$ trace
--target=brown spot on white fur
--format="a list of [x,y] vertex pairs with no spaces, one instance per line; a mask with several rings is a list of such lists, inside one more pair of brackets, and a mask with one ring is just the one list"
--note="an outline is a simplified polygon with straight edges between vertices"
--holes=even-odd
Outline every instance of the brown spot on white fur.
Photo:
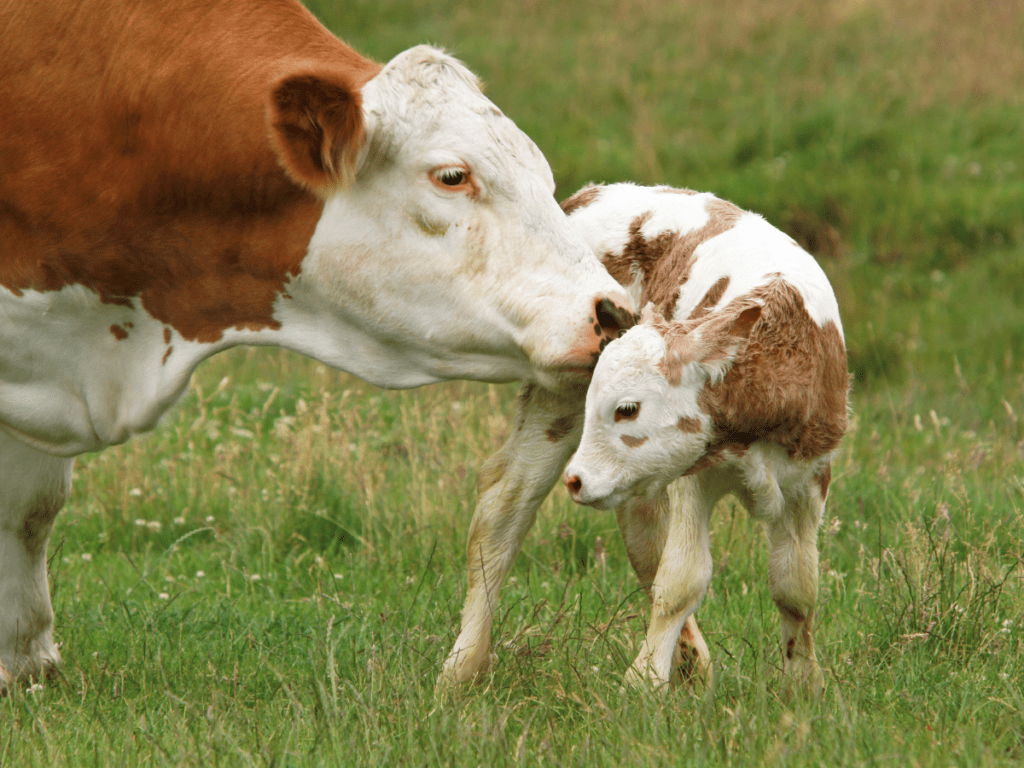
[[728,287],[730,280],[729,276],[724,276],[715,282],[702,299],[693,309],[690,314],[688,319],[693,320],[699,319],[706,315],[718,304]]
[[622,441],[627,447],[633,448],[637,448],[643,445],[648,439],[647,437],[639,438],[627,435],[624,435],[620,437]]
[[583,188],[562,202],[560,205],[564,213],[568,215],[579,209],[588,205],[594,201],[599,195],[603,185],[592,185]]
[[824,501],[827,497],[831,479],[831,463],[829,462],[824,466],[816,477],[818,481],[821,492],[821,497]]
[[552,442],[556,442],[566,437],[575,428],[575,418],[570,415],[565,415],[557,418],[546,431],[547,439]]
[[693,262],[693,252],[703,243],[732,229],[745,212],[731,203],[716,198],[709,201],[705,207],[710,218],[703,227],[683,233],[671,230],[663,232],[648,240],[640,231],[651,218],[650,212],[639,216],[629,225],[629,239],[621,254],[606,254],[601,258],[607,270],[622,286],[632,284],[638,272],[643,282],[640,300],[641,307],[650,302],[660,307],[665,316],[672,319],[681,286],[688,281]]
[[122,327],[116,324],[112,324],[109,329],[112,335],[119,341],[124,340],[128,338],[128,332]]
[[684,433],[700,433],[703,429],[703,424],[699,419],[692,417],[681,416],[677,422],[677,428]]
[[801,293],[784,280],[777,279],[733,301],[718,314],[736,314],[755,301],[762,305],[760,321],[753,326],[747,344],[738,354],[732,366],[720,382],[708,382],[698,399],[701,409],[711,416],[717,441],[734,435],[750,436],[782,446],[795,458],[809,458],[823,455],[836,448],[847,427],[847,397],[849,382],[844,344],[838,328],[831,321],[820,327],[807,313]]

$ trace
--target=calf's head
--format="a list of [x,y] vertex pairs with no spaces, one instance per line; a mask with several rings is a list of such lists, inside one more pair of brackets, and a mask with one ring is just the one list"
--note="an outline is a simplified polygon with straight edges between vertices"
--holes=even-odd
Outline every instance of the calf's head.
[[714,313],[696,323],[665,323],[648,304],[641,318],[642,323],[608,345],[597,365],[586,399],[584,426],[580,445],[562,477],[575,502],[599,508],[612,508],[635,496],[653,497],[703,458],[715,431],[709,415],[701,409],[700,396],[706,385],[721,382],[748,338],[762,311],[758,304],[736,311]]
[[312,288],[323,308],[362,330],[360,354],[374,360],[374,366],[353,372],[375,382],[377,369],[388,371],[387,386],[412,386],[453,377],[489,380],[533,379],[554,388],[587,381],[602,346],[633,322],[631,302],[568,223],[555,200],[552,171],[536,146],[481,93],[477,80],[460,62],[431,47],[421,46],[400,54],[356,91],[328,72],[312,71],[281,80],[271,99],[270,121],[279,156],[293,178],[320,195],[326,205],[298,279]]

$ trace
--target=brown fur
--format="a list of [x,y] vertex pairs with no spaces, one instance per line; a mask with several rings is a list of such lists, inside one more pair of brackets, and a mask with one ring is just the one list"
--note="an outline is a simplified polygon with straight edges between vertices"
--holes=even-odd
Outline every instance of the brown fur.
[[637,448],[644,444],[648,439],[647,437],[639,438],[627,435],[623,435],[621,438],[622,442],[628,447],[633,448]]
[[822,469],[817,477],[821,493],[821,496],[823,500],[827,498],[831,480],[831,463],[827,463]]
[[695,320],[700,319],[709,313],[718,304],[728,287],[730,280],[729,276],[724,276],[717,281],[708,291],[698,305],[694,307],[687,320]]
[[[297,274],[322,208],[321,201],[293,180],[309,183],[310,165],[328,168],[337,147],[359,140],[350,109],[331,110],[321,102],[310,119],[320,127],[319,139],[303,139],[294,88],[274,106],[292,117],[278,122],[282,165],[271,143],[266,115],[272,86],[299,81],[307,90],[313,76],[357,101],[359,88],[380,69],[339,41],[295,0],[157,3],[132,0],[84,0],[78,3],[12,3],[0,15],[0,82],[0,284],[18,295],[24,290],[53,291],[78,283],[94,291],[103,302],[130,306],[137,296],[146,311],[190,341],[213,342],[228,328],[277,328],[271,309],[288,278]],[[320,141],[321,153],[306,149],[307,167],[300,158],[304,141]]]
[[575,418],[571,415],[564,415],[556,419],[546,431],[546,436],[549,441],[556,442],[566,437],[575,427]]
[[640,306],[652,302],[660,308],[665,317],[673,318],[680,287],[688,281],[693,262],[694,251],[703,243],[731,229],[745,213],[730,202],[714,199],[707,204],[709,220],[702,228],[685,233],[666,231],[648,240],[640,231],[651,217],[650,212],[637,217],[629,226],[629,239],[621,254],[606,254],[601,258],[609,272],[620,284],[628,286],[634,282],[635,274],[639,273],[643,281]]
[[849,385],[845,348],[838,328],[831,322],[820,328],[806,311],[801,294],[785,281],[777,279],[730,303],[721,313],[737,313],[752,301],[760,301],[763,307],[760,319],[750,331],[749,340],[722,381],[716,384],[709,382],[699,396],[700,407],[712,417],[716,442],[731,440],[749,444],[751,437],[780,445],[793,457],[804,459],[823,455],[836,448],[847,427],[847,396]]
[[560,205],[564,213],[568,215],[579,209],[588,205],[598,198],[602,187],[601,185],[592,185],[583,188],[562,202]]
[[691,417],[683,417],[681,416],[677,423],[677,428],[684,433],[698,433],[703,431],[703,425],[699,419]]

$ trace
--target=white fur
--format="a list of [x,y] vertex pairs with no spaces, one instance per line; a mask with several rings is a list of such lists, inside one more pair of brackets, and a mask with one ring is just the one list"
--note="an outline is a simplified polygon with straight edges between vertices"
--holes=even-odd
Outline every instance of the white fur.
[[[584,382],[599,340],[593,331],[595,302],[607,297],[628,308],[630,301],[567,222],[554,199],[552,173],[537,147],[479,91],[476,79],[459,61],[423,45],[398,56],[362,89],[369,139],[354,183],[330,194],[300,270],[274,304],[274,318],[281,328],[256,331],[231,328],[215,343],[190,342],[149,315],[138,299],[132,307],[102,303],[96,292],[74,285],[52,292],[0,290],[0,669],[0,677],[35,675],[59,660],[52,638],[52,612],[45,584],[45,546],[48,528],[35,534],[43,554],[32,554],[17,533],[34,513],[32,488],[16,493],[8,483],[37,483],[39,493],[54,483],[53,472],[71,471],[69,457],[122,442],[153,427],[184,390],[195,367],[212,354],[236,344],[277,345],[296,350],[383,387],[410,387],[458,377],[488,381],[533,380],[551,388],[577,388]],[[442,189],[431,181],[431,173],[448,166],[470,169],[475,193]],[[127,338],[117,339],[110,326],[127,328]]]

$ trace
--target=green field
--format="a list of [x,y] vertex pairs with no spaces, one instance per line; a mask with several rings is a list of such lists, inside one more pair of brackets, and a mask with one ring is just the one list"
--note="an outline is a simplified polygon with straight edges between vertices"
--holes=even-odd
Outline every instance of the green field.
[[783,695],[776,610],[766,590],[767,549],[760,528],[731,500],[720,505],[713,522],[714,588],[698,614],[716,667],[712,684],[658,695],[619,687],[644,635],[647,606],[629,567],[612,514],[574,506],[561,488],[546,503],[505,590],[494,634],[497,661],[486,679],[448,701],[434,702],[434,681],[456,633],[464,589],[464,550],[479,464],[507,437],[516,387],[456,383],[410,392],[384,392],[288,353],[239,348],[200,367],[190,393],[152,436],[78,461],[74,492],[51,539],[50,568],[63,677],[0,699],[0,766],[160,765],[1013,766],[1024,764],[1024,111],[1024,3],[927,0],[702,3],[659,0],[596,0],[588,4],[495,0],[452,11],[422,0],[322,1],[311,5],[324,22],[363,53],[381,60],[422,41],[446,46],[483,77],[489,95],[546,152],[563,198],[587,181],[664,183],[711,191],[765,215],[820,257],[840,300],[854,380],[851,427],[838,461],[821,537],[821,581],[816,637],[827,686],[820,701]]

